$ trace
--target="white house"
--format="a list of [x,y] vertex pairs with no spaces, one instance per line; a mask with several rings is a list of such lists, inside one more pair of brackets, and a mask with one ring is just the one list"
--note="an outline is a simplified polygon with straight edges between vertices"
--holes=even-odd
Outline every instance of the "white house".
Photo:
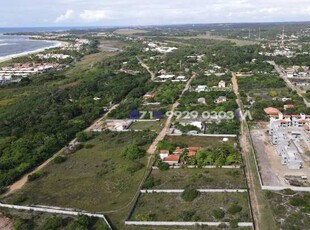
[[169,155],[169,150],[160,150],[159,155],[161,160],[162,160],[168,157]]
[[226,85],[225,81],[221,80],[218,85],[219,88],[225,88],[226,86]]
[[217,104],[219,104],[227,101],[227,100],[226,96],[221,96],[217,98],[214,102]]
[[199,93],[202,92],[208,92],[209,90],[207,86],[208,85],[198,85],[196,89],[194,90]]

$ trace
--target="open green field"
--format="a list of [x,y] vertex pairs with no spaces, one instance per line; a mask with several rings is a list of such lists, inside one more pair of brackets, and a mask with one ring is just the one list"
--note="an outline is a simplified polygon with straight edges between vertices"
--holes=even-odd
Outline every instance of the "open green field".
[[151,189],[183,189],[189,185],[192,187],[199,189],[231,189],[246,188],[246,183],[244,175],[242,169],[227,169],[215,168],[213,169],[171,169],[167,171],[153,170],[150,176],[154,178],[156,182],[155,186]]
[[[184,135],[180,136],[167,136],[166,139],[169,143],[174,144],[184,144],[190,146],[200,147],[217,146],[222,143],[223,143],[223,138],[221,137],[207,137],[191,136],[187,136]],[[232,144],[236,143],[236,138],[229,138],[229,141],[224,143],[227,143]]]
[[163,121],[137,121],[132,124],[129,129],[132,130],[150,130],[155,132],[159,132],[163,127]]
[[[122,154],[125,147],[134,142],[139,143],[148,143],[154,137],[153,133],[137,132],[127,132],[125,133],[102,133],[94,139],[86,143],[87,148],[83,148],[72,155],[67,155],[68,159],[64,162],[60,164],[51,163],[41,172],[45,175],[34,181],[28,182],[22,190],[5,199],[5,202],[10,203],[35,204],[75,208],[95,212],[103,212],[114,211],[111,215],[112,223],[118,225],[122,224],[132,200],[135,195],[145,173],[145,167],[147,163],[145,157],[135,162],[124,158]],[[149,144],[145,144],[143,148],[147,148]],[[136,168],[136,172],[131,171]]]
[[[131,217],[131,220],[139,221],[145,219],[150,219],[154,221],[228,221],[232,219],[238,219],[245,222],[251,221],[250,212],[248,205],[247,193],[201,193],[196,199],[191,202],[187,202],[182,199],[180,194],[152,193],[154,194],[141,194],[135,209]],[[228,210],[234,203],[243,208],[240,212],[233,214],[229,213]],[[221,208],[225,213],[225,217],[217,219],[213,216],[213,211]],[[187,219],[185,212],[191,212],[195,214],[189,219]]]
[[132,29],[128,28],[130,29],[118,29],[115,31],[114,32],[114,33],[122,35],[131,35],[139,33],[146,33],[149,31],[137,29]]

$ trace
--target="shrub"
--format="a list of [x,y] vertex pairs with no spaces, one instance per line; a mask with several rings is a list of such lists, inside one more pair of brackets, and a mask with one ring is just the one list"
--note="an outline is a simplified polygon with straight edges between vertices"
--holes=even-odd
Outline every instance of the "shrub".
[[58,156],[54,158],[53,162],[56,164],[60,164],[66,161],[68,159],[64,156]]
[[76,135],[77,141],[81,142],[85,142],[89,140],[93,137],[92,133],[87,133],[83,131],[82,132],[78,132]]
[[225,214],[225,212],[221,209],[216,209],[214,210],[213,211],[213,215],[216,219],[220,219],[224,218]]
[[46,219],[47,220],[43,223],[43,227],[41,228],[51,230],[55,230],[59,229],[62,225],[62,218],[60,217],[53,217]]
[[228,209],[228,212],[233,215],[242,211],[242,207],[236,204],[231,205]]
[[160,161],[157,166],[159,169],[159,170],[164,171],[165,171],[169,170],[170,166],[168,163]]
[[145,181],[143,185],[143,189],[149,189],[154,187],[159,184],[160,184],[160,180],[158,178],[157,181],[154,177],[150,176],[152,177],[147,178]]
[[230,222],[230,228],[238,228],[238,220],[237,219],[233,219],[231,220],[230,220],[229,224]]
[[47,173],[37,172],[29,175],[28,176],[28,182],[31,182],[38,179],[46,174]]
[[306,203],[304,199],[302,197],[296,196],[297,197],[293,197],[290,201],[290,204],[293,206],[302,206]]
[[14,197],[13,204],[16,205],[21,204],[22,203],[28,199],[25,195],[21,195],[17,196],[15,199]]
[[181,195],[181,198],[185,201],[190,202],[192,201],[199,196],[199,192],[196,189],[192,188],[188,188],[184,189],[184,190]]
[[141,158],[145,156],[146,152],[145,150],[140,149],[137,145],[133,144],[131,144],[127,146],[123,152],[123,156],[128,159],[131,160],[136,160]]
[[182,211],[178,216],[182,221],[198,221],[199,219],[199,217],[195,215],[196,213],[196,211],[192,210],[184,210],[186,211]]

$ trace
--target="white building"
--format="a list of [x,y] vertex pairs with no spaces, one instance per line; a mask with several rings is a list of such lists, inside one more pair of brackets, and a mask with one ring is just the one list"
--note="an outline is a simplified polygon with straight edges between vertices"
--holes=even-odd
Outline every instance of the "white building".
[[226,86],[226,85],[225,81],[221,80],[218,85],[219,88],[225,88]]
[[195,90],[197,93],[204,92],[208,92],[209,90],[208,86],[206,85],[198,85]]

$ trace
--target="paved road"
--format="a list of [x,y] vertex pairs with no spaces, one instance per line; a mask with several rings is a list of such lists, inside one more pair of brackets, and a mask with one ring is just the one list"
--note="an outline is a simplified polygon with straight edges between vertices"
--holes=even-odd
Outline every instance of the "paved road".
[[154,81],[155,79],[155,73],[151,71],[149,67],[138,57],[137,58],[138,60],[143,68],[144,68],[149,72],[151,76],[151,80]]
[[[1,196],[7,196],[11,194],[17,190],[22,188],[27,182],[28,180],[28,176],[39,171],[44,168],[52,161],[58,156],[62,154],[67,148],[68,147],[64,147],[56,153],[50,158],[30,172],[26,174],[21,178],[20,179],[9,186],[8,187],[8,191],[4,194]],[[106,113],[99,119],[95,121],[92,125],[85,129],[85,131],[89,131],[93,128],[97,126],[98,124],[99,123],[107,117],[109,113],[115,109],[119,106],[119,104],[115,104],[117,105],[112,106],[107,113]],[[77,142],[76,138],[72,140],[71,140],[69,144],[72,145]]]

